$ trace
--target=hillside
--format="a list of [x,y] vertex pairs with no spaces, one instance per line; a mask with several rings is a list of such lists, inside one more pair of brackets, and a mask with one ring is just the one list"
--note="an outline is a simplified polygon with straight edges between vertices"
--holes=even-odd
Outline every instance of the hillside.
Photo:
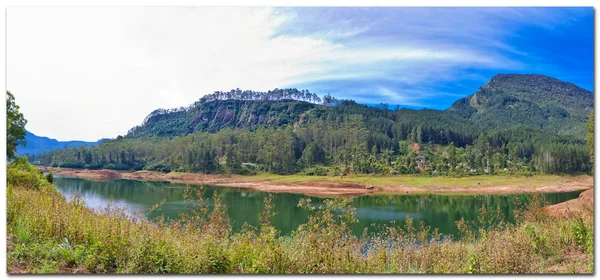
[[95,142],[75,141],[59,141],[55,139],[50,138],[36,135],[26,130],[26,134],[25,139],[28,145],[24,146],[19,146],[17,149],[17,155],[21,156],[29,154],[30,155],[34,155],[50,151],[67,147],[76,147],[86,145],[94,145],[110,139],[102,139]]
[[[363,116],[363,123],[370,128],[391,136],[401,122],[407,130],[400,133],[411,133],[413,129],[420,125],[425,130],[422,141],[426,142],[433,141],[441,144],[453,141],[463,145],[477,137],[480,132],[493,133],[519,126],[583,139],[586,121],[593,107],[594,98],[592,93],[573,84],[537,74],[500,74],[495,76],[472,95],[458,100],[447,111],[429,110],[412,110],[406,109],[395,111],[362,105],[349,100],[341,101],[325,95],[322,106],[320,97],[303,90],[288,89],[260,92],[233,90],[229,92],[217,92],[203,97],[197,102],[189,107],[169,110],[159,109],[148,115],[142,124],[131,129],[127,136],[134,138],[165,137],[173,137],[198,132],[216,132],[226,128],[249,130],[283,127],[300,122],[326,118],[332,114],[336,117],[351,114],[359,114]],[[466,139],[449,136],[449,130],[471,131]],[[440,133],[447,136],[445,141],[439,137]]]
[[562,134],[574,136],[582,139],[585,134],[585,123],[594,105],[594,97],[592,93],[573,84],[564,82],[554,78],[533,74],[522,75],[518,74],[499,74],[494,77],[474,94],[456,101],[449,110],[473,122],[488,131],[513,127],[518,125],[522,125]]
[[305,90],[288,89],[259,92],[235,90],[206,95],[190,106],[167,110],[159,108],[147,116],[141,125],[131,129],[127,135],[91,148],[64,149],[42,154],[35,158],[42,164],[63,167],[96,169],[145,170],[215,173],[252,173],[260,171],[282,174],[304,173],[309,174],[414,174],[424,172],[431,174],[460,174],[506,172],[572,173],[589,171],[591,167],[589,152],[584,140],[586,119],[593,105],[593,95],[577,86],[539,75],[498,75],[472,95],[456,102],[449,110],[411,109],[389,110],[387,106],[369,107],[350,100],[337,100],[328,95],[321,98]]
[[141,137],[170,137],[197,132],[215,132],[227,128],[247,129],[251,130],[262,127],[284,127],[299,120],[304,112],[318,106],[308,102],[292,100],[217,100],[198,104],[182,110],[156,110],[147,117],[143,124],[130,130],[128,136],[136,138]]
[[[344,122],[353,122],[356,128],[365,127],[369,132],[369,147],[376,145],[382,148],[398,148],[398,141],[410,138],[418,142],[431,142],[441,144],[455,143],[460,146],[470,143],[483,131],[469,121],[464,120],[452,112],[426,109],[418,110],[405,109],[391,110],[359,104],[351,100],[338,100],[326,96],[322,105],[300,100],[275,98],[272,92],[268,92],[258,100],[219,99],[214,94],[205,96],[198,102],[188,107],[168,110],[158,109],[147,116],[141,125],[131,129],[125,137],[148,139],[155,137],[168,138],[202,132],[214,133],[226,129],[236,129],[246,131],[252,131],[262,128],[284,128],[292,125],[295,129],[327,123],[335,124],[332,129],[342,126]],[[290,88],[290,92],[297,91]],[[238,98],[229,96],[227,98]]]

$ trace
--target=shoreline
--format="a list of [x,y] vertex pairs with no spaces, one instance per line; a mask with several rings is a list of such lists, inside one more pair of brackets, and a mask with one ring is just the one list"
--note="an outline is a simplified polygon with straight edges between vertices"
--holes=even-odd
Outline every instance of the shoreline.
[[419,180],[417,176],[360,176],[340,178],[336,177],[322,177],[290,175],[250,175],[186,173],[149,171],[121,171],[101,169],[95,170],[50,167],[46,166],[36,166],[39,170],[65,176],[69,176],[99,181],[123,179],[146,181],[165,181],[177,183],[246,188],[267,192],[282,193],[291,193],[321,196],[359,196],[369,194],[506,194],[583,191],[593,188],[593,175],[553,176],[535,175],[530,177],[522,176],[492,175],[506,180],[498,181],[486,180],[490,177],[469,177],[457,178],[433,177],[423,177],[427,182],[406,182],[412,180]]
[[556,217],[568,217],[572,215],[579,216],[586,212],[594,212],[594,192],[593,187],[581,193],[578,198],[572,199],[561,203],[545,206],[547,207],[542,208],[547,214]]

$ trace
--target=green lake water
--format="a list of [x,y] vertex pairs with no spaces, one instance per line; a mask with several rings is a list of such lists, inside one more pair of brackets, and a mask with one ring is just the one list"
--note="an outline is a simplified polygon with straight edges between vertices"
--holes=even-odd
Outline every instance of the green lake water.
[[[352,198],[351,204],[356,210],[356,215],[359,222],[353,225],[354,234],[360,235],[366,226],[370,232],[376,231],[377,225],[383,225],[393,221],[397,224],[403,225],[407,216],[412,217],[417,223],[421,221],[444,234],[457,234],[457,228],[455,224],[462,217],[468,221],[477,219],[478,211],[483,204],[494,209],[499,205],[509,223],[513,218],[513,210],[532,196],[527,194],[510,195],[381,195],[374,194]],[[168,219],[177,219],[179,212],[187,210],[183,195],[187,185],[164,182],[146,182],[130,180],[115,180],[102,182],[55,176],[55,184],[68,200],[76,193],[84,198],[87,206],[94,209],[104,208],[112,199],[114,204],[135,211],[147,212],[150,207],[166,199],[166,203],[159,210],[151,213],[149,219],[163,214]],[[259,215],[264,207],[264,200],[269,193],[240,188],[204,186],[204,196],[211,199],[215,190],[226,206],[234,230],[239,230],[244,223],[259,226]],[[289,233],[300,225],[307,222],[308,211],[297,207],[300,198],[311,198],[313,206],[318,206],[325,198],[311,197],[306,195],[282,193],[272,193],[273,211],[278,214],[270,220],[283,234]],[[575,192],[542,194],[548,203],[554,204],[578,197],[580,191]]]

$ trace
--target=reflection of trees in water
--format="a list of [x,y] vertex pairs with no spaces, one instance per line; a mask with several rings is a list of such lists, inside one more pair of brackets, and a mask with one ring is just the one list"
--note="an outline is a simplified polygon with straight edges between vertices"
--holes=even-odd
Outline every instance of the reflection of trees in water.
[[[513,210],[518,206],[517,201],[525,202],[530,195],[457,195],[453,196],[435,195],[373,195],[354,198],[351,205],[357,208],[358,223],[353,226],[355,234],[361,234],[366,226],[370,231],[374,230],[372,224],[386,224],[391,220],[395,220],[397,225],[403,225],[406,215],[410,215],[417,223],[422,220],[433,228],[439,228],[443,234],[457,234],[455,222],[461,218],[468,220],[476,220],[480,208],[483,204],[489,209],[495,209],[498,205],[509,221],[513,221]],[[83,196],[90,195],[99,196],[107,201],[111,198],[133,204],[149,207],[165,199],[167,201],[160,210],[153,213],[150,218],[164,214],[167,219],[178,217],[178,211],[186,211],[183,195],[187,185],[164,182],[148,182],[128,180],[118,180],[102,182],[92,181],[76,178],[55,178],[57,187],[65,193],[80,192]],[[205,186],[204,191],[204,198],[211,199],[214,191],[218,191],[219,196],[227,208],[234,230],[240,229],[245,222],[255,226],[259,225],[259,215],[264,207],[264,199],[270,194],[253,190],[234,188]],[[307,221],[308,213],[297,206],[299,200],[306,195],[280,193],[273,193],[272,201],[276,214],[270,222],[284,233],[288,233]],[[580,192],[545,194],[542,196],[550,203],[556,203],[577,197]],[[311,197],[313,206],[318,206],[325,200],[321,198]]]
[[[382,195],[375,195],[359,197],[353,201],[353,206],[359,209],[379,209],[383,215],[382,220],[385,216],[392,217],[389,211],[394,211],[399,214],[406,213],[414,213],[410,216],[417,222],[422,220],[433,228],[439,228],[440,232],[454,234],[458,232],[454,222],[463,218],[466,220],[476,220],[480,209],[483,205],[490,210],[494,210],[499,206],[506,220],[510,222],[514,222],[514,210],[526,203],[531,194],[507,195],[456,195],[452,196],[444,195],[430,195],[398,195],[394,196]],[[550,205],[578,197],[580,192],[570,192],[568,193],[554,193],[541,195]],[[371,226],[371,222],[361,221],[359,216],[359,223],[355,228],[355,232],[367,226]],[[405,216],[396,220],[398,224],[404,224]],[[418,212],[420,215],[413,215]]]
[[78,192],[84,195],[88,193],[93,193],[109,200],[111,196],[116,199],[122,199],[130,202],[146,204],[159,203],[162,199],[173,200],[183,200],[183,190],[174,188],[166,187],[165,183],[161,184],[147,182],[124,180],[117,180],[102,182],[70,178],[58,178],[56,183],[60,190],[67,193],[71,193]]

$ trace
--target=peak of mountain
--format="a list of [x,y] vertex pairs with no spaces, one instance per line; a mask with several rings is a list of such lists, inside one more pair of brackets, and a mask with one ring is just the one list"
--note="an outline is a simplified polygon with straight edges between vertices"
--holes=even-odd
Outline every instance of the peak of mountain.
[[73,141],[58,141],[58,140],[42,136],[38,136],[31,132],[26,130],[26,134],[25,138],[26,142],[26,146],[21,146],[17,147],[17,155],[21,156],[29,154],[30,155],[34,155],[57,149],[68,147],[76,147],[86,145],[95,145],[110,139],[106,138],[102,139],[94,142],[80,141],[75,140]]
[[448,109],[486,129],[507,128],[517,125],[524,125],[563,134],[578,136],[584,136],[585,122],[593,108],[594,94],[572,83],[564,82],[554,78],[536,74],[500,74],[495,76],[472,95],[458,100]]

